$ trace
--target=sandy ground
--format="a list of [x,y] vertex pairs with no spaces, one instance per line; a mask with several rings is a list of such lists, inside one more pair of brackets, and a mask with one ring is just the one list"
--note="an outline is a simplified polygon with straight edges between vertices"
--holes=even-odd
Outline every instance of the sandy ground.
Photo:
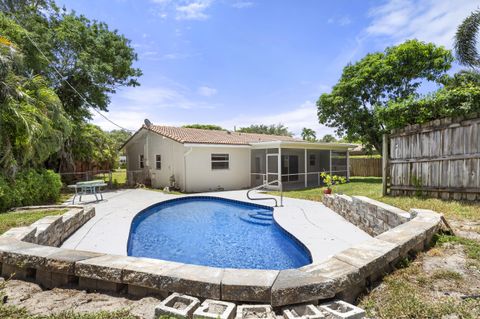
[[154,318],[154,309],[156,305],[160,303],[160,300],[152,297],[143,298],[138,300],[128,299],[121,295],[112,295],[96,293],[89,293],[80,290],[66,289],[61,289],[43,290],[38,284],[16,280],[9,280],[3,292],[6,294],[6,305],[13,305],[26,308],[27,311],[34,315],[46,315],[68,311],[73,311],[79,313],[94,313],[100,311],[111,311],[128,310],[131,314],[140,318],[150,319]]

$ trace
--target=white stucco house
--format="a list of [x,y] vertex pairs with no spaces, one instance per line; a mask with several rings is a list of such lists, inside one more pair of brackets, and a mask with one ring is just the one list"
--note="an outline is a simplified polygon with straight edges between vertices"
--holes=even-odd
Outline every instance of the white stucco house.
[[320,185],[320,173],[324,171],[349,178],[349,149],[356,146],[351,144],[307,142],[293,137],[214,130],[209,130],[164,126],[150,124],[141,127],[124,145],[127,161],[127,179],[130,186],[139,183],[146,184],[156,188],[161,188],[174,185],[184,192],[199,192],[221,190],[246,189],[270,182],[278,187],[277,182],[280,178],[283,189],[311,187]]

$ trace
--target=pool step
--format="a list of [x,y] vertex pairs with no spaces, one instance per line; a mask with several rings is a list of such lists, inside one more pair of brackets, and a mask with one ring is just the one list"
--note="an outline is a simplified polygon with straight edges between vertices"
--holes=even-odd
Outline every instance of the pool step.
[[272,220],[272,216],[270,215],[271,216],[264,215],[257,213],[249,213],[248,216],[255,219],[261,220],[265,220],[267,221]]
[[271,219],[267,220],[255,218],[253,218],[249,216],[241,216],[239,217],[242,221],[246,221],[245,222],[257,225],[268,226],[273,224],[273,220]]

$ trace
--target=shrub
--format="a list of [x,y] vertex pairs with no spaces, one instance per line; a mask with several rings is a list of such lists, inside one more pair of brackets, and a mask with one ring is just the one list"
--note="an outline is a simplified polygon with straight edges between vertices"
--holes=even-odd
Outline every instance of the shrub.
[[0,174],[0,213],[13,207],[34,205],[51,203],[56,201],[59,198],[62,185],[61,180],[59,175],[50,170],[44,170],[36,171],[32,169],[28,169],[17,174],[14,180],[10,180]]

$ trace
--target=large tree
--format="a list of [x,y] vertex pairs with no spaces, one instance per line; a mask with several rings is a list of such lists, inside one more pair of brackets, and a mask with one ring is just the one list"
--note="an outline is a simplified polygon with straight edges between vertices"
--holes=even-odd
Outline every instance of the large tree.
[[291,136],[294,134],[293,133],[289,131],[287,127],[280,123],[280,124],[265,125],[263,124],[254,124],[247,127],[242,127],[237,130],[238,132],[253,133],[265,134],[274,135],[287,136]]
[[370,53],[356,63],[347,65],[343,70],[341,78],[333,88],[331,93],[322,94],[317,102],[319,120],[321,124],[336,128],[336,133],[341,136],[345,134],[349,140],[358,140],[369,148],[373,147],[380,152],[382,148],[382,134],[387,131],[385,125],[376,114],[378,109],[386,108],[393,101],[401,101],[418,95],[417,90],[421,84],[427,81],[436,81],[450,69],[453,57],[450,51],[430,43],[426,43],[415,40],[408,40],[400,45],[389,47],[383,52]]
[[476,112],[480,112],[480,74],[476,71],[460,71],[452,76],[448,75],[444,76],[439,82],[443,86],[435,92],[416,98],[414,97],[400,101],[390,103],[388,108],[380,109],[377,114],[378,118],[386,125],[387,129],[400,128],[410,124],[420,124],[440,118],[450,117],[463,116]]
[[[0,15],[0,33],[14,41],[24,49],[26,67],[47,78],[61,100],[68,114],[75,120],[82,120],[90,118],[90,106],[107,112],[110,99],[110,95],[114,93],[118,87],[139,85],[137,79],[141,74],[141,70],[131,67],[137,56],[130,44],[129,40],[115,30],[110,30],[105,23],[89,20],[85,16],[57,8],[53,2],[47,1],[23,1],[15,6],[4,6],[4,15]],[[11,32],[20,26],[26,29],[28,33]],[[61,79],[57,70],[63,75]]]
[[71,127],[58,97],[53,90],[48,87],[48,82],[41,76],[30,73],[23,65],[23,57],[18,47],[9,40],[2,37],[0,43],[0,173],[12,178],[19,170],[30,167],[37,168],[43,166],[43,162],[51,155],[59,150],[71,131]]

